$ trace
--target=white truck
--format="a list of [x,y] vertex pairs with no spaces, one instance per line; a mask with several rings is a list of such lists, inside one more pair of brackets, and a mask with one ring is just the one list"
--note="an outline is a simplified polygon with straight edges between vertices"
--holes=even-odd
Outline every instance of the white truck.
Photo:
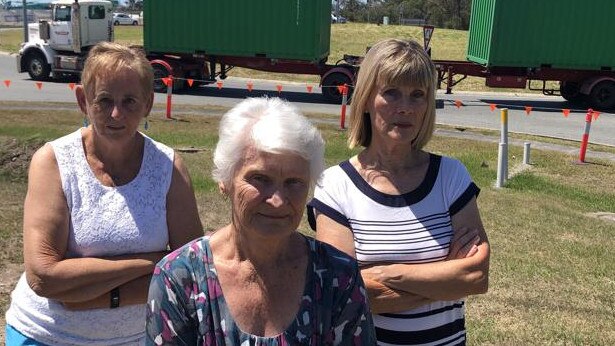
[[51,77],[58,78],[68,75],[80,75],[88,50],[97,43],[103,41],[113,41],[112,2],[104,0],[60,0],[52,2],[51,9],[52,13],[50,21],[42,21],[28,25],[28,42],[24,42],[16,58],[18,72],[28,72],[31,78],[39,81],[46,80]]

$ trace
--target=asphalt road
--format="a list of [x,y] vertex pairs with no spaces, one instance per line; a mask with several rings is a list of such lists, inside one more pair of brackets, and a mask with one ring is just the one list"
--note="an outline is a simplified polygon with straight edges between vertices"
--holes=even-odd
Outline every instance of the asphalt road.
[[[585,110],[571,105],[560,97],[550,97],[539,95],[500,93],[478,93],[456,92],[450,96],[438,90],[438,99],[444,100],[444,108],[437,110],[437,123],[462,127],[482,128],[497,130],[501,129],[500,110],[492,111],[489,105],[494,104],[501,108],[505,107],[509,109],[508,131],[580,141],[585,127]],[[201,87],[179,94],[172,95],[174,104],[232,106],[245,97],[263,95],[280,96],[294,103],[304,112],[330,114],[334,122],[340,115],[340,105],[326,103],[321,96],[319,87],[315,84],[311,93],[307,91],[306,83],[281,82],[261,80],[254,80],[252,92],[247,90],[246,79],[228,77],[220,90],[215,84]],[[74,102],[74,94],[70,89],[67,82],[44,82],[40,90],[26,73],[17,74],[14,57],[0,54],[0,101],[47,102]],[[601,113],[598,119],[591,124],[590,143],[615,146],[615,113]],[[156,94],[156,103],[166,103],[166,94]],[[569,116],[565,117],[561,109],[571,109]],[[525,110],[526,106],[534,107],[528,116]],[[10,88],[4,85],[5,80],[10,80]],[[282,92],[278,93],[277,84],[282,85]],[[461,101],[462,105],[457,108],[455,100]]]

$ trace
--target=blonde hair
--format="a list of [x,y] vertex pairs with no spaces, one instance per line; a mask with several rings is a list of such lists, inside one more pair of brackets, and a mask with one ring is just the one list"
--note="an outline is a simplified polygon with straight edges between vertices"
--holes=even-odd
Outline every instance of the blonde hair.
[[142,51],[124,46],[116,43],[106,42],[102,42],[97,44],[90,50],[81,75],[81,80],[86,96],[91,96],[96,87],[96,80],[105,76],[115,74],[124,69],[130,69],[137,73],[140,79],[140,86],[145,95],[149,96],[153,91],[153,83],[154,75],[152,67]]
[[428,106],[416,138],[413,142],[413,149],[422,149],[432,137],[435,125],[435,94],[437,77],[435,66],[424,50],[417,42],[394,39],[386,39],[375,44],[366,54],[361,64],[353,96],[350,117],[350,131],[348,141],[349,147],[361,146],[366,147],[370,145],[372,136],[370,119],[366,109],[371,96],[375,89],[382,86],[413,86],[427,89]]

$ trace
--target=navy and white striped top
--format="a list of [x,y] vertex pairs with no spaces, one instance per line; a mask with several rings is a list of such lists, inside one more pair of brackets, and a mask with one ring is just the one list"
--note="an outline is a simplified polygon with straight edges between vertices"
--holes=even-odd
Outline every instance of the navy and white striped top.
[[[357,260],[360,265],[388,262],[415,264],[446,260],[453,233],[451,216],[463,208],[479,191],[462,163],[454,159],[431,154],[428,171],[422,183],[413,191],[400,195],[389,195],[376,190],[365,181],[348,160],[325,171],[316,187],[313,198],[308,204],[308,217],[311,227],[315,228],[314,209],[352,230]],[[452,301],[437,301],[402,313],[373,315],[379,345],[456,345],[465,343],[464,300]]]

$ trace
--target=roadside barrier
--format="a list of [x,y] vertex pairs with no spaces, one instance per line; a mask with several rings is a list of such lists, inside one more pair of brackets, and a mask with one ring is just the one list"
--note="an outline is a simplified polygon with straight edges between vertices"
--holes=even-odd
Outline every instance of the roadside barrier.
[[[457,109],[464,107],[472,107],[476,106],[481,107],[487,105],[492,112],[498,109],[517,109],[524,110],[527,116],[530,116],[532,111],[536,110],[553,111],[560,111],[567,120],[571,112],[579,113],[586,111],[581,109],[559,108],[524,106],[515,105],[478,102],[471,101],[465,103],[460,100],[453,100],[452,102]],[[156,80],[162,80],[167,87],[166,118],[172,120],[172,97],[174,80],[185,80],[190,87],[196,82],[200,84],[207,84],[216,83],[217,89],[223,89],[223,81],[202,80],[174,77],[170,75]],[[602,113],[589,108],[586,113],[585,129],[582,138],[578,162],[585,163],[585,156],[589,140],[589,134],[591,127],[591,123],[597,121]],[[340,115],[340,128],[345,129],[346,110],[348,102],[348,97],[349,89],[354,86],[345,84],[343,85],[324,85],[320,88],[337,88],[342,95],[342,101]],[[504,144],[503,151],[503,159],[507,159],[507,142],[503,136],[500,144]],[[251,81],[246,81],[246,87],[248,92],[252,92],[255,84]],[[502,173],[502,184],[505,183],[508,173],[506,164]],[[44,82],[34,82],[34,85],[39,91],[43,89]],[[280,96],[283,90],[283,85],[278,83],[275,87]],[[6,88],[10,88],[12,81],[7,79],[3,81]],[[312,93],[313,89],[312,85],[306,83],[306,89],[308,93]],[[76,84],[71,82],[67,85],[72,92],[75,88]],[[506,123],[506,134],[507,132],[507,121]]]
[[[211,83],[211,81],[203,81],[191,79],[186,79],[170,76],[159,79],[167,86],[166,116],[167,119],[172,119],[171,113],[172,103],[172,98],[174,79],[185,79],[189,86],[192,86],[194,82],[207,82]],[[342,96],[340,120],[340,128],[345,129],[346,110],[348,102],[348,96],[349,90],[352,86],[346,84],[342,85],[326,86],[321,86],[321,88],[337,88]],[[246,87],[249,92],[253,92],[254,85],[252,81],[246,82]],[[224,87],[224,81],[216,81],[216,86],[219,91]],[[283,92],[283,84],[276,84],[276,89],[279,95]],[[306,88],[309,94],[313,92],[313,86],[308,84]],[[74,88],[74,84],[71,88]]]
[[[582,136],[579,157],[577,163],[585,163],[585,157],[589,140],[589,135],[592,121],[597,121],[602,113],[589,108],[586,112],[585,121],[585,128]],[[525,106],[521,107],[517,105],[493,104],[488,104],[492,112],[496,109],[509,110],[506,108],[499,108],[509,106],[524,110],[528,117],[533,110],[543,110],[547,111],[560,110],[565,118],[568,118],[571,112],[577,112],[575,113],[585,112],[585,110],[579,109],[566,109],[543,107],[539,107]],[[504,183],[507,178],[507,172],[504,171],[503,180],[497,179],[496,186],[500,187],[499,184]],[[458,109],[466,105],[459,100],[455,100],[454,104]],[[529,164],[529,143],[525,143],[527,146],[527,162],[524,158],[524,162]],[[507,150],[507,145],[505,145],[503,150]],[[479,105],[480,106],[484,105],[481,101]],[[504,143],[503,139],[500,144]],[[498,168],[498,175],[500,172]],[[498,160],[498,166],[500,161]],[[506,154],[504,160],[507,156]]]

